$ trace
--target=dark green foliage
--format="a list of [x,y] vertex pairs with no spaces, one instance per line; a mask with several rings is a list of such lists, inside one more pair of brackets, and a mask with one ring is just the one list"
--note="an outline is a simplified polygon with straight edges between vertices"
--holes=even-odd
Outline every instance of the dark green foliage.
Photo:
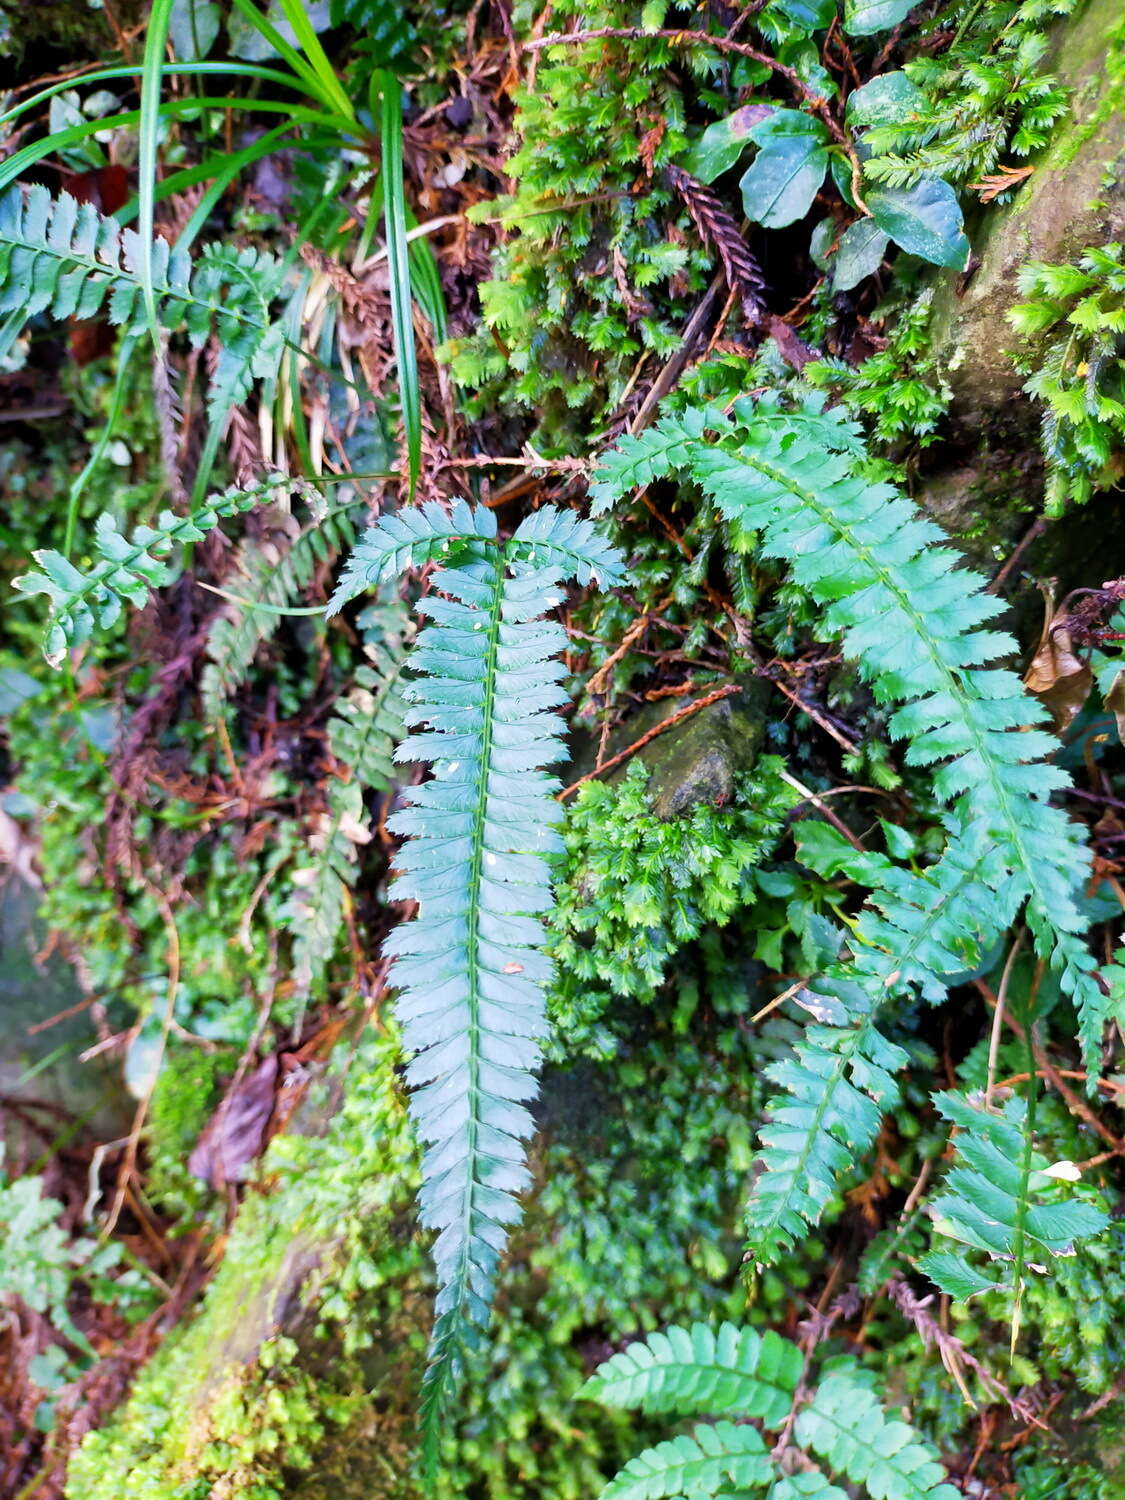
[[[563,450],[613,411],[642,352],[667,358],[678,342],[670,314],[676,295],[698,291],[705,256],[683,242],[688,220],[661,171],[684,151],[684,99],[667,72],[675,50],[658,38],[636,42],[608,40],[551,51],[539,59],[535,89],[520,95],[516,126],[522,145],[506,165],[517,192],[490,205],[506,234],[489,279],[480,288],[484,320],[502,343],[504,355],[488,335],[451,345],[453,372],[469,391],[493,390],[535,414],[541,444]],[[552,11],[551,27],[565,31],[572,20],[583,29],[636,24],[636,10],[620,0]],[[691,67],[705,75],[718,71],[721,59],[700,49],[691,56]]]
[[235,596],[215,618],[208,632],[206,647],[207,662],[202,673],[201,694],[206,717],[219,717],[232,694],[247,680],[258,648],[276,632],[287,609],[301,599],[317,569],[335,558],[354,539],[353,525],[346,507],[313,519],[301,528],[286,511],[284,518],[291,537],[280,529],[268,540],[244,542],[239,550],[235,572],[227,579],[227,592]]
[[293,934],[293,969],[295,986],[302,996],[321,993],[325,971],[336,951],[358,871],[358,850],[370,837],[364,815],[363,793],[369,789],[387,792],[394,783],[393,749],[405,730],[402,671],[405,654],[405,613],[401,608],[384,610],[376,644],[367,631],[370,662],[357,668],[349,693],[339,699],[328,729],[328,745],[340,769],[328,784],[327,806],[309,837],[311,861],[292,872],[292,891],[279,915]]
[[1044,147],[1053,124],[1066,110],[1065,95],[1052,75],[1039,67],[1048,48],[1047,28],[1051,21],[1074,10],[1078,0],[1006,0],[981,6],[973,0],[955,0],[936,16],[934,26],[955,28],[953,44],[931,56],[922,53],[907,63],[903,71],[914,92],[890,118],[870,128],[865,141],[875,154],[864,170],[873,180],[897,187],[916,182],[921,174],[934,174],[958,184],[979,180],[999,166],[1006,151],[1022,160]]

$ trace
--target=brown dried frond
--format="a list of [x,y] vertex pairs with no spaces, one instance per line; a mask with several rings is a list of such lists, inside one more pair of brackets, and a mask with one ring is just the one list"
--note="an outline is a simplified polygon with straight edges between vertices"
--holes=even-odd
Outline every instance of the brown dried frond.
[[747,324],[752,326],[761,320],[765,312],[762,294],[765,284],[760,268],[744,241],[737,223],[715,193],[680,167],[673,165],[668,168],[669,180],[679,193],[704,244],[718,254],[729,288],[739,296]]

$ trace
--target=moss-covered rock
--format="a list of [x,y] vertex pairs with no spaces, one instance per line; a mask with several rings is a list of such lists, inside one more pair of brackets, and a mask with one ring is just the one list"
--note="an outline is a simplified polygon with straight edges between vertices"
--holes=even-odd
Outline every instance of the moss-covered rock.
[[1005,315],[1018,299],[1017,272],[1029,259],[1068,263],[1086,247],[1125,237],[1125,150],[1121,122],[1125,101],[1125,26],[1119,0],[1090,0],[1083,10],[1059,27],[1053,39],[1051,65],[1070,94],[1070,112],[1056,125],[1049,148],[1008,206],[986,210],[980,231],[971,235],[978,264],[968,279],[947,273],[936,295],[932,344],[953,394],[953,416],[964,428],[1034,426],[1038,416],[1031,404],[1013,401],[1023,383],[1007,353],[1018,341]]

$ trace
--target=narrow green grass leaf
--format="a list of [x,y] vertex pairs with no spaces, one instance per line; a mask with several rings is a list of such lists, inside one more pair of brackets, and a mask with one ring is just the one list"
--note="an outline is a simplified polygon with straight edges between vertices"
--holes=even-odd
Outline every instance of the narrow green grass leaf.
[[409,497],[413,499],[421,467],[421,402],[413,328],[410,265],[403,180],[401,91],[397,78],[387,70],[378,70],[372,84],[382,93],[381,134],[383,161],[384,222],[389,264],[393,330],[409,471]]

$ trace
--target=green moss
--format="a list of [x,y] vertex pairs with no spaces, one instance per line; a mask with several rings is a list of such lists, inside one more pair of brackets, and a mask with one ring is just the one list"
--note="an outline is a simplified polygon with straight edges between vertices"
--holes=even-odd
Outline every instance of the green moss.
[[[371,1036],[360,1045],[342,1104],[325,1136],[279,1136],[265,1159],[271,1192],[251,1194],[243,1205],[222,1262],[195,1320],[176,1331],[142,1373],[127,1404],[113,1421],[88,1437],[70,1466],[68,1500],[116,1500],[125,1492],[136,1500],[202,1500],[202,1496],[268,1500],[286,1493],[290,1476],[310,1467],[327,1433],[346,1424],[360,1406],[373,1406],[400,1424],[412,1424],[413,1377],[424,1329],[417,1289],[422,1252],[398,1230],[415,1188],[414,1148],[393,1070],[395,1051],[390,1038]],[[385,1367],[364,1362],[377,1335],[395,1354]],[[332,1091],[324,1084],[321,1104]]]
[[[582,787],[568,813],[565,831],[568,871],[553,919],[553,950],[559,974],[551,997],[552,1015],[566,1054],[583,1051],[603,1056],[616,1045],[602,1020],[616,996],[651,1004],[674,953],[710,924],[722,924],[757,898],[753,871],[773,849],[794,796],[780,778],[781,761],[765,757],[750,775],[740,778],[732,804],[722,809],[703,801],[675,818],[661,819],[653,810],[648,768],[636,760],[619,785],[595,780]],[[678,1025],[687,1027],[691,1007],[679,1012]]]

